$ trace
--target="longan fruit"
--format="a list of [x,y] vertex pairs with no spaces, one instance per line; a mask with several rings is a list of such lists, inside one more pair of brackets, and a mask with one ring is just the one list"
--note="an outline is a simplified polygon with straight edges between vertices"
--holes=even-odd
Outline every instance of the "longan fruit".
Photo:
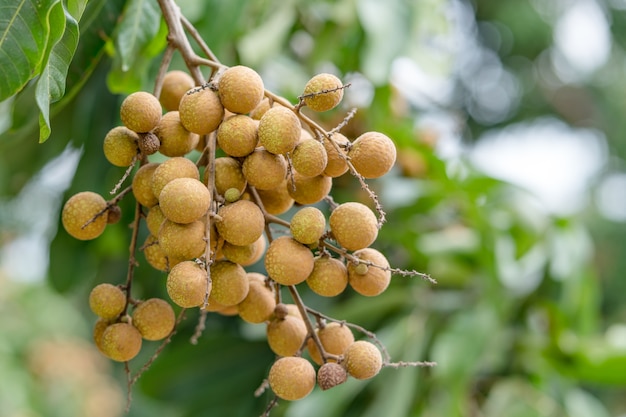
[[240,200],[235,202],[221,207],[217,213],[219,217],[215,223],[219,234],[226,241],[232,244],[242,246],[254,243],[263,233],[265,226],[265,220],[262,212],[258,206],[250,201],[244,200]]
[[285,213],[294,205],[294,200],[289,194],[287,188],[289,185],[289,181],[284,178],[279,186],[270,190],[261,190],[257,189],[257,192],[260,198],[264,208],[269,214],[278,215]]
[[259,143],[269,152],[275,154],[283,154],[293,151],[299,141],[301,133],[301,124],[294,112],[282,106],[276,106],[266,111],[259,121],[258,132]]
[[395,145],[391,139],[382,133],[373,131],[364,133],[357,138],[352,144],[348,152],[352,164],[358,173],[364,177],[370,179],[380,177],[390,171],[394,164],[396,159],[396,149]]
[[[247,181],[243,175],[241,163],[232,157],[219,157],[215,159],[215,177],[214,182],[217,193],[224,196],[227,190],[233,188],[238,190],[242,194],[247,185]],[[204,183],[208,184],[210,172],[207,168],[204,173]]]
[[103,211],[107,208],[107,203],[102,196],[96,193],[88,191],[84,191],[76,194],[66,201],[62,210],[62,223],[66,231],[73,237],[80,240],[89,240],[94,239],[102,234],[107,224],[107,213]]
[[359,265],[349,262],[347,267],[348,271],[349,284],[358,293],[365,296],[375,296],[381,294],[389,285],[391,278],[391,271],[380,268],[389,268],[389,263],[385,256],[374,248],[364,248],[353,253],[353,255],[362,260],[371,262],[373,264],[382,267],[369,266],[365,274],[360,274],[358,270]]
[[219,97],[224,107],[231,112],[242,114],[248,113],[254,109],[261,101],[264,95],[264,86],[263,81],[259,74],[249,67],[239,65],[228,68],[221,76],[218,82],[218,89]]
[[197,180],[199,179],[199,171],[196,165],[189,159],[182,157],[174,157],[165,161],[158,166],[153,173],[151,183],[152,190],[157,199],[158,199],[163,188],[167,183],[176,178],[193,178]]
[[355,202],[348,202],[339,205],[332,211],[329,220],[330,229],[336,241],[343,247],[348,250],[352,251],[364,248],[372,244],[378,236],[378,229],[376,216],[368,207],[361,203]]
[[318,242],[321,237],[324,233],[326,225],[326,220],[323,213],[315,207],[310,206],[308,207],[303,207],[294,214],[290,222],[290,230],[294,239],[299,242],[306,245],[312,244]]
[[176,178],[165,185],[160,194],[159,199],[159,205],[162,212],[166,218],[174,222],[184,224],[190,223],[197,220],[207,212],[211,201],[211,194],[205,185],[197,179],[191,178]]
[[162,90],[159,99],[163,107],[168,111],[174,111],[178,110],[180,101],[186,92],[193,88],[195,84],[193,78],[186,72],[178,70],[171,70],[166,73],[163,81]]
[[313,177],[306,177],[296,171],[293,174],[293,185],[291,180],[287,181],[287,190],[290,196],[299,204],[306,205],[317,203],[327,196],[332,187],[332,178],[326,176],[320,175]]
[[[332,144],[330,139],[324,139],[323,144],[327,154],[327,163],[322,175],[334,178],[342,175],[349,170],[346,160],[347,153],[344,146],[338,146],[339,150]],[[349,141],[342,133],[334,133],[332,136],[332,140],[338,145],[347,145]]]
[[274,292],[262,281],[257,278],[251,277],[251,273],[248,273],[249,287],[248,293],[245,299],[238,304],[238,315],[245,321],[251,323],[262,323],[269,320],[276,306],[276,302]]
[[166,218],[158,205],[153,205],[148,211],[146,218],[146,225],[150,233],[155,236],[158,236],[160,228],[163,222]]
[[154,129],[160,121],[162,114],[162,108],[158,99],[153,95],[147,92],[139,91],[131,94],[124,99],[120,108],[120,117],[123,124],[129,129],[139,133],[145,133]]
[[118,287],[108,283],[101,283],[94,287],[90,293],[89,298],[89,306],[93,313],[104,319],[114,319],[122,313],[126,305],[126,296],[122,290]]
[[357,379],[363,380],[372,378],[379,373],[382,367],[382,356],[380,350],[371,342],[361,340],[355,342],[344,351],[344,365],[349,375]]
[[142,206],[150,208],[157,204],[158,200],[153,191],[152,186],[152,176],[154,172],[160,164],[158,163],[148,163],[141,166],[136,172],[132,181],[132,191],[135,198]]
[[322,390],[327,390],[343,383],[347,380],[348,374],[344,367],[336,363],[331,362],[327,362],[320,367],[317,374],[317,380],[318,384]]
[[302,399],[311,393],[315,385],[316,379],[316,375],[315,370],[309,361],[301,357],[284,357],[277,360],[270,369],[268,377],[269,384],[273,392],[281,399],[291,401]]
[[[327,353],[335,355],[343,355],[347,348],[354,343],[354,336],[349,327],[341,323],[336,322],[326,323],[324,327],[316,329],[316,332],[321,343]],[[319,365],[323,364],[323,359],[316,344],[312,338],[307,339],[307,348],[312,360]],[[331,359],[328,361],[335,361]]]
[[202,256],[206,250],[205,231],[205,223],[199,220],[186,224],[179,224],[166,219],[161,226],[158,236],[160,246],[170,259],[190,260]]
[[256,147],[258,141],[257,136],[257,122],[245,115],[235,115],[228,118],[221,123],[217,131],[217,144],[227,155],[235,157],[243,157],[253,152]]
[[[207,287],[207,273],[205,269],[193,261],[183,261],[173,267],[168,275],[166,283],[166,287],[168,294],[174,303],[183,308],[191,308],[200,306],[204,303]],[[212,284],[209,280],[208,285],[209,294],[212,291]]]
[[268,190],[276,188],[282,183],[286,176],[287,172],[287,164],[283,155],[275,154],[269,152],[263,149],[256,149],[246,157],[243,163],[242,170],[244,176],[249,184],[260,190]]
[[156,237],[152,235],[149,235],[142,246],[144,255],[148,263],[154,268],[160,271],[167,272],[175,265],[181,262],[183,260],[169,257],[161,247]]
[[210,267],[212,286],[209,303],[215,301],[224,306],[231,306],[239,303],[245,298],[248,293],[249,287],[249,283],[245,271],[241,265],[226,260],[213,262]]
[[343,98],[343,85],[340,79],[332,74],[322,73],[316,75],[309,80],[305,86],[303,95],[307,97],[303,98],[306,106],[317,112],[322,112],[327,111],[337,106]]
[[265,97],[260,102],[249,114],[252,119],[256,120],[260,120],[260,119],[266,111],[270,109],[271,108],[271,104],[270,103],[269,98]]
[[326,297],[333,297],[342,293],[348,285],[348,273],[345,264],[337,259],[329,256],[322,256],[315,259],[313,270],[306,280],[308,287],[317,294]]
[[121,322],[107,326],[102,334],[101,343],[102,352],[108,357],[114,361],[123,362],[133,359],[140,351],[142,343],[142,338],[140,333],[132,324]]
[[188,131],[201,135],[205,135],[214,131],[221,122],[224,115],[224,109],[216,93],[209,88],[193,88],[183,95],[179,105],[179,111],[180,119],[183,125]]
[[267,327],[267,342],[272,351],[278,355],[283,356],[293,356],[298,351],[305,341],[307,334],[307,329],[305,323],[301,318],[292,315],[288,315],[283,318],[272,318]]
[[106,355],[103,350],[102,345],[102,336],[105,330],[111,323],[107,319],[99,318],[94,325],[93,330],[93,339],[94,343],[100,352]]
[[328,161],[328,156],[323,144],[314,139],[306,139],[299,142],[291,156],[293,168],[298,172],[304,176],[309,177],[320,175],[323,173]]
[[139,136],[133,131],[124,126],[117,126],[110,130],[105,136],[103,144],[103,152],[106,158],[112,165],[120,167],[128,167],[135,161],[139,152],[138,145]]
[[308,248],[289,236],[282,236],[273,240],[270,244],[266,252],[265,259],[265,268],[269,276],[275,281],[282,285],[296,285],[306,280],[313,269],[314,263],[313,255]]
[[161,119],[154,132],[160,141],[159,153],[169,157],[181,157],[192,151],[196,146],[199,140],[199,135],[189,131],[182,125],[178,111],[168,111]]
[[139,331],[145,340],[155,341],[163,339],[169,335],[174,328],[176,319],[174,311],[170,304],[165,300],[158,298],[152,298],[138,304],[133,311],[132,318],[132,323]]
[[223,255],[229,260],[239,264],[242,266],[249,266],[259,261],[265,252],[267,245],[266,241],[263,235],[262,235],[253,243],[249,245],[241,246],[234,245],[228,242],[224,242],[222,249]]

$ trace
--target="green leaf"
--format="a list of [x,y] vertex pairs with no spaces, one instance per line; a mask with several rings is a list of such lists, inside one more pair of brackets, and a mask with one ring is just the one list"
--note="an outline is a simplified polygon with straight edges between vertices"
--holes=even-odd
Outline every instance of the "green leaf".
[[22,89],[26,83],[40,73],[51,47],[50,40],[54,33],[58,35],[55,41],[61,36],[63,32],[58,33],[58,22],[52,18],[59,15],[55,10],[55,6],[61,2],[57,0],[44,0],[40,1],[28,0],[21,0],[17,2],[13,0],[0,0],[0,9],[2,13],[0,20],[0,101],[7,99]]
[[121,59],[121,67],[122,71],[129,71],[135,62],[136,58],[152,41],[159,31],[161,16],[160,9],[157,2],[152,0],[131,0],[127,6],[119,26],[119,31],[116,38],[116,47]]

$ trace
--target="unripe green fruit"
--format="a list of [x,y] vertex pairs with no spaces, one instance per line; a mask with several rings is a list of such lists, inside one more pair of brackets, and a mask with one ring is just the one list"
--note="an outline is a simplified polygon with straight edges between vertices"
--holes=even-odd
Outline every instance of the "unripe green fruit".
[[361,260],[366,261],[378,266],[368,266],[366,274],[360,274],[357,270],[361,264],[355,266],[352,262],[348,263],[348,276],[350,286],[358,293],[365,296],[376,296],[382,293],[389,285],[391,278],[391,272],[388,270],[389,266],[389,262],[383,254],[372,248],[364,248],[353,253],[353,255]]
[[154,129],[160,121],[162,114],[162,108],[158,99],[153,95],[146,92],[140,91],[131,94],[125,98],[120,107],[120,117],[123,124],[129,129],[139,133],[145,133]]
[[265,257],[265,268],[270,277],[281,285],[296,285],[306,280],[313,269],[314,263],[313,255],[309,249],[292,238],[288,236],[282,236],[273,240],[270,244]]
[[141,166],[134,175],[132,183],[132,191],[135,198],[142,206],[150,208],[157,204],[158,200],[153,191],[152,186],[152,175],[159,165],[159,163],[148,163]]
[[324,176],[306,177],[297,172],[293,172],[293,185],[290,180],[287,183],[287,190],[290,196],[299,204],[305,205],[317,203],[327,196],[332,187],[332,178]]
[[102,334],[101,343],[102,352],[111,359],[115,361],[123,362],[131,360],[139,353],[142,343],[142,338],[140,332],[132,325],[124,322],[108,325]]
[[107,212],[97,215],[106,209],[107,203],[102,196],[93,192],[85,191],[73,195],[65,204],[62,210],[62,223],[66,231],[75,238],[81,240],[90,240],[100,236],[103,232],[107,224]]
[[294,239],[303,244],[308,245],[318,242],[322,235],[324,234],[326,225],[326,220],[323,213],[318,209],[314,207],[304,207],[297,211],[293,216],[290,222],[290,230]]
[[217,131],[217,145],[227,154],[234,157],[243,157],[253,152],[257,145],[257,122],[245,115],[235,115],[228,118],[221,123]]
[[139,137],[136,132],[133,131],[124,126],[117,126],[110,130],[104,138],[103,147],[103,152],[106,158],[112,165],[120,167],[128,167],[135,161],[138,154],[138,143]]
[[170,157],[180,157],[185,155],[194,149],[198,143],[200,136],[189,131],[182,125],[178,111],[170,111],[163,116],[155,129],[155,133],[160,142],[159,152],[164,155]]
[[205,185],[197,179],[189,178],[178,178],[167,183],[160,193],[159,200],[159,205],[166,218],[174,222],[183,224],[190,223],[197,220],[207,212],[211,201],[211,194]]
[[382,356],[378,348],[373,343],[366,341],[357,341],[348,347],[344,354],[344,365],[349,375],[357,379],[363,380],[372,378],[379,373],[382,367]]
[[114,319],[122,313],[126,305],[126,296],[122,290],[118,287],[108,283],[102,283],[93,288],[89,296],[89,306],[93,313],[104,319]]
[[270,214],[279,215],[288,211],[294,204],[293,198],[289,195],[287,187],[290,185],[286,178],[284,179],[279,186],[274,189],[268,190],[261,190],[257,189],[257,192],[263,204],[264,209]]
[[349,202],[340,205],[333,210],[329,218],[329,222],[330,228],[335,239],[341,246],[350,251],[361,249],[371,245],[377,237],[378,233],[378,229],[376,216],[368,207],[361,203],[355,202]]
[[337,106],[343,98],[343,89],[340,87],[344,86],[339,78],[332,74],[322,73],[315,76],[308,81],[305,87],[303,95],[308,96],[304,98],[306,106],[317,112],[322,112],[327,111]]
[[179,113],[182,125],[189,131],[201,135],[205,135],[214,131],[221,122],[224,115],[224,109],[216,93],[209,88],[202,88],[198,89],[192,88],[182,98],[179,105]]
[[197,166],[190,160],[183,157],[175,157],[167,160],[160,164],[155,170],[152,176],[151,185],[153,193],[158,199],[162,190],[169,181],[178,178],[193,178],[197,180],[199,179],[199,172]]
[[202,305],[204,302],[207,289],[211,292],[212,283],[209,281],[207,288],[207,273],[205,269],[201,267],[193,261],[184,261],[174,266],[168,275],[166,285],[168,294],[174,303],[183,308],[190,308]]
[[[341,323],[331,322],[321,328],[316,330],[319,339],[326,353],[337,355],[343,355],[347,348],[354,343],[354,336],[349,327]],[[307,342],[307,348],[312,360],[319,365],[323,364],[323,359],[316,344],[311,337]],[[329,359],[330,362],[335,360]]]
[[219,97],[224,107],[231,112],[243,114],[248,113],[254,109],[262,100],[264,93],[264,85],[262,79],[257,72],[250,68],[245,66],[238,65],[228,68],[221,76],[218,82],[218,87]]
[[317,294],[326,297],[333,297],[338,295],[344,291],[348,284],[348,276],[347,269],[343,262],[328,256],[322,256],[314,260],[314,268],[310,275],[307,277],[306,282],[310,289]]
[[138,329],[144,339],[153,341],[163,339],[169,335],[174,328],[176,319],[175,314],[170,304],[162,299],[156,298],[152,298],[140,303],[134,310],[132,317],[134,326]]
[[158,237],[160,246],[170,259],[190,260],[202,256],[206,250],[205,231],[205,225],[203,221],[199,220],[186,224],[181,224],[165,220],[161,226]]
[[[227,190],[233,188],[239,191],[240,195],[245,190],[247,183],[242,171],[242,166],[236,159],[229,157],[220,157],[215,159],[215,187],[218,194],[225,195]],[[208,181],[210,172],[207,168],[204,173],[204,183],[208,185]]]
[[226,190],[224,194],[224,198],[227,203],[231,203],[235,202],[240,199],[241,195],[241,192],[236,188],[230,188]]
[[309,361],[301,357],[284,357],[277,360],[270,369],[268,379],[271,389],[279,398],[290,401],[299,400],[309,395],[315,386],[316,376],[315,370]]
[[168,111],[174,111],[178,110],[180,101],[187,91],[194,87],[194,81],[192,77],[184,71],[176,70],[168,71],[163,80],[163,84],[161,93],[159,99],[163,107]]
[[249,184],[260,190],[270,190],[278,187],[282,183],[286,176],[287,172],[287,164],[283,155],[277,155],[269,152],[263,149],[257,149],[246,157],[243,163],[242,170],[244,176]]
[[[338,150],[329,139],[325,139],[323,144],[327,154],[327,163],[322,175],[333,177],[339,177],[349,170],[346,160],[347,153],[344,146],[338,146]],[[334,133],[332,136],[332,140],[338,145],[345,145],[349,143],[349,141],[342,133]]]
[[245,321],[251,323],[262,323],[269,320],[275,308],[276,304],[274,292],[266,285],[264,281],[260,281],[248,272],[249,290],[245,299],[238,304],[238,315]]
[[319,175],[323,173],[328,161],[328,156],[323,144],[314,139],[306,139],[299,142],[292,154],[292,163],[295,170],[304,176],[311,177]]
[[299,140],[301,133],[301,125],[297,116],[290,110],[282,106],[270,108],[261,118],[258,127],[258,133],[259,143],[269,152],[275,154],[283,154],[293,151]]
[[392,140],[384,134],[377,132],[366,132],[357,138],[352,144],[348,152],[351,162],[358,173],[368,179],[380,177],[388,172],[394,165],[396,158],[396,147]]
[[290,315],[283,318],[273,318],[267,326],[267,342],[272,351],[278,355],[283,356],[293,356],[298,351],[305,341],[307,334],[307,329],[305,324],[301,318]]
[[249,287],[249,283],[245,271],[241,265],[228,261],[217,261],[210,265],[212,284],[212,289],[210,295],[210,302],[215,301],[224,306],[229,306],[239,304],[245,298],[248,293]]
[[219,234],[227,241],[235,245],[242,246],[254,243],[263,233],[265,226],[265,220],[262,212],[258,206],[251,201],[243,200],[238,201],[221,207],[218,211],[219,218],[215,223]]

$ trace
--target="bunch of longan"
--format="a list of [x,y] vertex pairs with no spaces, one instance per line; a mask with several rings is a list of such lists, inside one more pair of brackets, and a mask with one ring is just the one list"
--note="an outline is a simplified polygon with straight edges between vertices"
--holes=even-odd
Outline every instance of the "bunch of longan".
[[[381,352],[373,342],[355,339],[349,326],[338,321],[312,320],[298,295],[292,304],[282,302],[281,287],[287,287],[293,295],[302,283],[322,297],[335,297],[349,286],[357,293],[369,297],[381,294],[390,284],[391,269],[385,255],[372,247],[381,223],[371,208],[360,202],[323,203],[331,190],[333,179],[349,172],[362,180],[381,177],[391,169],[397,157],[393,141],[381,132],[367,132],[351,141],[338,131],[327,132],[300,111],[304,107],[320,113],[338,106],[345,90],[339,78],[330,74],[317,74],[305,86],[299,103],[294,106],[265,90],[262,78],[250,67],[236,66],[219,71],[206,85],[196,86],[190,75],[179,70],[166,73],[159,98],[147,92],[132,93],[121,104],[120,117],[122,125],[115,127],[104,137],[103,154],[115,166],[134,168],[131,191],[141,208],[141,219],[149,232],[141,248],[149,265],[167,273],[166,290],[172,302],[182,308],[196,308],[240,317],[247,322],[266,325],[268,346],[279,357],[269,370],[268,384],[278,397],[293,401],[309,394],[317,382],[325,390],[345,381],[348,375],[361,380],[375,376],[384,364]],[[142,338],[152,340],[165,339],[175,328],[175,314],[169,302],[154,298],[141,302],[132,301],[125,285],[100,284],[93,289],[89,301],[93,312],[100,317],[93,333],[98,349],[115,361],[130,361],[140,350]],[[80,192],[69,199],[62,210],[62,223],[69,234],[83,240],[97,238],[116,217],[116,204],[92,192]],[[265,273],[246,271],[247,267],[263,260]],[[149,158],[156,152],[167,158]],[[302,357],[303,350],[307,351],[311,361]]]

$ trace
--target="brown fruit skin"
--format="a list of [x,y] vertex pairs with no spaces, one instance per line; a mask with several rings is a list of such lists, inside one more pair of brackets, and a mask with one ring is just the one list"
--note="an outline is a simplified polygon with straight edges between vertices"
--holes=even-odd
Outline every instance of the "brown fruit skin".
[[62,223],[66,231],[73,237],[80,240],[89,240],[94,239],[102,234],[107,224],[107,214],[105,213],[99,216],[87,226],[82,227],[99,213],[106,208],[107,204],[103,197],[96,193],[88,191],[84,191],[74,195],[67,200],[62,210]]
[[168,336],[174,328],[176,319],[174,311],[170,304],[163,299],[155,298],[151,298],[139,304],[134,310],[132,316],[132,323],[139,331],[144,339],[152,341],[161,340]]
[[390,171],[394,164],[396,159],[396,147],[392,140],[384,134],[377,132],[366,132],[357,138],[352,144],[348,152],[351,162],[358,173],[367,179],[378,178]]
[[293,198],[289,195],[287,187],[289,186],[287,179],[284,179],[279,186],[271,190],[261,190],[257,189],[257,192],[262,202],[265,209],[269,214],[278,215],[282,214],[288,211],[294,204]]
[[314,266],[313,270],[306,280],[306,282],[310,289],[317,294],[326,297],[333,297],[342,293],[348,285],[348,276],[347,269],[343,262],[328,256],[322,256],[314,260]]
[[378,229],[376,216],[368,207],[361,203],[355,202],[349,202],[341,204],[333,210],[329,218],[329,225],[335,240],[344,248],[351,251],[362,249],[372,244],[378,236]]
[[153,173],[151,181],[151,185],[153,193],[157,199],[158,199],[162,190],[168,182],[176,178],[193,178],[197,180],[199,179],[199,171],[196,165],[189,159],[182,157],[174,157],[165,161],[158,166]]
[[299,204],[306,205],[317,203],[327,196],[332,187],[332,178],[324,176],[305,177],[296,171],[293,176],[294,178],[295,190],[292,185],[291,181],[287,181],[287,190],[290,196]]
[[136,132],[133,131],[124,126],[117,126],[110,130],[106,135],[103,142],[103,152],[106,158],[112,165],[120,167],[127,167],[132,164],[138,154],[138,143],[139,137]]
[[114,361],[123,362],[133,359],[140,351],[142,343],[142,338],[140,333],[133,325],[121,322],[109,325],[102,334],[101,343],[102,350],[104,354]]
[[258,206],[251,201],[243,200],[238,201],[221,207],[218,211],[218,216],[222,219],[218,219],[215,223],[219,234],[227,241],[235,245],[242,246],[254,243],[263,233],[265,226],[265,220],[262,212]]
[[139,168],[133,177],[132,186],[132,191],[135,198],[142,206],[149,208],[154,206],[159,202],[152,189],[152,175],[159,165],[159,163],[147,163]]
[[222,252],[225,257],[232,262],[237,263],[244,267],[252,265],[260,260],[264,253],[267,246],[264,236],[260,236],[253,244],[242,246],[233,245],[230,243],[225,241],[222,247]]
[[328,362],[320,367],[317,374],[317,380],[318,384],[322,390],[327,390],[343,383],[347,380],[347,372],[344,367],[336,363]]
[[[338,90],[326,93],[318,94],[313,96],[305,97],[304,99],[306,106],[317,112],[322,112],[327,111],[337,106],[343,98],[343,89],[338,89]],[[309,80],[305,86],[303,95],[306,95],[314,93],[319,93],[326,90],[331,90],[342,87],[343,85],[340,79],[332,74],[322,73],[316,75]]]
[[175,259],[170,257],[164,252],[155,236],[149,235],[142,246],[143,248],[144,256],[149,264],[155,269],[165,272],[169,272],[171,268],[182,261],[181,259]]
[[111,324],[107,319],[99,318],[94,325],[93,330],[93,339],[94,343],[98,349],[102,354],[106,355],[102,347],[102,336],[106,328]]
[[187,224],[180,224],[165,220],[160,228],[158,238],[160,246],[170,259],[190,260],[199,257],[204,254],[206,247],[206,241],[204,240],[205,232],[205,226],[204,222],[200,220]]
[[265,256],[265,268],[269,276],[275,281],[282,285],[296,285],[306,280],[313,269],[314,263],[313,255],[309,249],[292,238],[288,236],[282,236],[273,240],[270,244]]
[[250,117],[255,120],[260,120],[260,119],[266,111],[270,109],[271,107],[269,100],[267,97],[262,99],[260,103],[249,113]]
[[197,220],[203,216],[207,211],[211,202],[211,194],[205,185],[197,179],[189,178],[178,178],[167,183],[160,193],[159,200],[160,209],[167,219],[177,223],[186,224]]
[[[327,163],[323,173],[323,175],[335,178],[340,176],[347,172],[349,168],[345,158],[340,155],[347,156],[347,153],[344,147],[339,146],[339,152],[329,139],[325,139],[323,144],[327,154]],[[349,140],[341,133],[334,133],[332,139],[338,144],[348,144]]]
[[295,213],[290,222],[290,230],[294,239],[299,242],[306,245],[312,244],[318,242],[320,238],[324,233],[326,225],[326,220],[323,213],[315,207],[303,207]]
[[301,318],[292,315],[288,315],[281,319],[277,318],[273,318],[267,326],[267,341],[271,350],[278,355],[283,356],[292,356],[296,354],[306,339],[307,333],[307,329],[305,324]]
[[189,131],[201,135],[205,135],[214,131],[220,123],[224,115],[224,109],[216,93],[208,88],[194,89],[189,90],[182,98],[179,105],[179,113],[182,125]]
[[284,357],[277,360],[270,369],[268,377],[269,384],[273,392],[281,399],[291,401],[302,399],[311,393],[315,385],[316,379],[316,375],[315,370],[309,361],[301,357]]
[[[356,265],[351,262],[348,265],[348,272],[349,284],[358,293],[365,296],[376,296],[385,291],[389,284],[391,279],[391,271],[385,270],[370,265],[365,274],[358,274]],[[365,248],[352,253],[358,258],[367,261],[384,268],[389,268],[389,264],[385,256],[378,251],[372,248]]]
[[[354,343],[354,337],[349,327],[340,323],[332,322],[327,324],[322,328],[315,330],[321,343],[327,353],[335,355],[343,355],[347,348]],[[323,360],[317,346],[311,337],[307,342],[307,347],[312,360],[319,365],[323,364]],[[334,360],[330,360],[329,361],[334,362]]]
[[180,120],[180,116],[178,111],[168,111],[161,119],[154,132],[158,138],[160,142],[159,152],[163,155],[170,157],[180,157],[185,155],[195,148],[199,140],[199,135],[191,132],[184,128]]
[[[207,272],[201,267],[193,261],[184,261],[174,266],[168,275],[166,285],[168,294],[174,303],[183,308],[191,308],[203,305],[207,288]],[[208,287],[209,292],[213,291],[210,281]]]
[[256,147],[258,141],[257,136],[257,122],[245,115],[235,115],[228,118],[221,123],[217,131],[217,145],[227,154],[234,157],[243,157],[253,152]]
[[93,313],[104,319],[114,319],[122,313],[126,305],[126,296],[122,290],[118,287],[108,283],[103,283],[94,287],[90,293],[89,298],[89,306]]
[[256,149],[249,155],[245,159],[243,163],[242,170],[244,176],[249,184],[260,190],[270,190],[278,187],[283,181],[287,174],[287,164],[283,155],[277,155],[269,152],[263,149]]
[[[220,157],[215,159],[215,186],[217,193],[223,196],[228,189],[233,188],[237,189],[241,194],[246,189],[247,181],[243,174],[241,164],[235,159],[231,157]],[[203,178],[206,185],[208,183],[210,172],[209,170],[205,170]]]
[[264,86],[263,81],[259,74],[249,67],[238,65],[229,68],[222,74],[218,82],[218,89],[219,97],[224,107],[228,110],[234,113],[245,114],[250,112],[260,103],[263,98],[264,92]]
[[212,289],[210,295],[209,304],[214,301],[224,306],[230,306],[238,304],[247,296],[249,288],[249,283],[244,268],[238,264],[228,261],[218,261],[211,264],[210,269],[212,284]]
[[379,373],[382,367],[382,356],[378,348],[373,344],[367,341],[356,341],[349,347],[347,349],[344,354],[344,365],[349,375],[357,379],[363,380],[372,378]]
[[154,129],[160,121],[162,114],[162,108],[158,99],[153,95],[147,92],[140,91],[131,94],[125,98],[120,107],[120,117],[123,124],[129,129],[139,133],[145,133]]
[[276,304],[274,292],[262,281],[248,273],[249,287],[249,291],[245,299],[238,304],[238,314],[246,322],[258,324],[269,320],[275,308]]
[[282,106],[270,108],[261,118],[258,127],[258,133],[259,143],[269,152],[275,154],[283,154],[293,151],[299,141],[301,133],[301,125],[297,116],[290,110]]
[[146,217],[146,225],[150,233],[156,237],[159,233],[160,228],[164,220],[166,219],[159,206],[155,205],[150,208]]
[[294,169],[304,176],[311,177],[321,175],[325,170],[328,160],[327,153],[323,144],[314,139],[306,139],[299,142],[292,154],[292,163]]
[[190,75],[183,71],[177,70],[174,70],[167,72],[163,80],[163,85],[159,100],[164,108],[168,111],[174,111],[178,110],[180,101],[184,94],[189,90],[194,87],[195,84],[193,79]]

